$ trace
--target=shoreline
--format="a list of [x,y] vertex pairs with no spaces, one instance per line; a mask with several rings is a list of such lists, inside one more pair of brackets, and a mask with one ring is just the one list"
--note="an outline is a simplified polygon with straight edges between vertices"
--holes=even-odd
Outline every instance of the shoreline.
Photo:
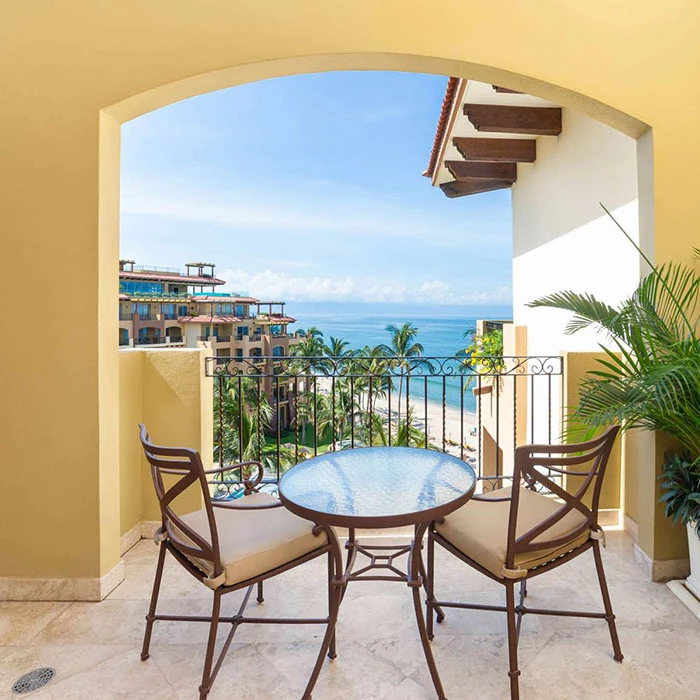
[[[469,454],[475,456],[477,445],[477,417],[475,413],[465,411],[462,415],[458,409],[445,404],[444,427],[443,432],[443,419],[442,404],[428,399],[427,404],[427,429],[429,441],[441,447],[445,442],[445,451],[456,456],[461,456],[460,438],[463,436],[464,453],[465,459]],[[418,401],[408,400],[413,410],[413,425],[423,431],[426,414],[424,399]],[[375,410],[387,416],[388,410],[388,399],[376,399],[374,403]],[[392,402],[392,418],[398,417],[394,402]],[[405,402],[402,400],[402,420],[405,420]]]
[[[478,423],[476,413],[465,410],[462,414],[460,410],[445,403],[444,432],[443,427],[442,403],[428,398],[427,403],[427,430],[429,442],[442,448],[448,453],[471,462],[475,460],[478,443],[477,428]],[[413,410],[413,425],[423,432],[426,415],[426,403],[423,397],[417,399],[409,398],[409,404]],[[375,398],[373,405],[375,412],[388,417],[388,398]],[[329,394],[331,385],[329,378],[322,378],[319,382],[320,392]],[[392,401],[392,419],[397,420],[397,396]],[[401,399],[401,418],[405,421],[405,397]],[[361,402],[366,405],[366,392],[362,392]],[[463,442],[459,444],[462,436]]]

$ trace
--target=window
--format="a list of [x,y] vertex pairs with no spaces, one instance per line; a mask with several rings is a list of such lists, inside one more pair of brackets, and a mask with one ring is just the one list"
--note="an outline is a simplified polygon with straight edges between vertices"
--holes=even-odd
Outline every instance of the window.
[[248,336],[249,332],[249,327],[247,326],[239,326],[237,329],[237,334],[240,339],[244,336]]
[[232,308],[233,308],[231,304],[216,304],[215,315],[232,315]]
[[279,345],[272,347],[274,357],[281,357],[285,355],[284,348],[283,346]]
[[178,316],[182,317],[188,315],[188,307],[185,305],[181,305],[179,306],[178,307]]
[[146,319],[150,318],[150,305],[146,303],[138,303],[136,304],[132,304],[132,313],[138,313],[142,319]]
[[161,311],[163,315],[164,319],[171,320],[175,318],[175,304],[161,304]]
[[247,306],[243,305],[236,305],[235,308],[235,315],[238,317],[247,317],[248,315],[247,310]]
[[164,285],[160,283],[140,281],[120,280],[120,292],[131,294],[158,294],[163,293]]

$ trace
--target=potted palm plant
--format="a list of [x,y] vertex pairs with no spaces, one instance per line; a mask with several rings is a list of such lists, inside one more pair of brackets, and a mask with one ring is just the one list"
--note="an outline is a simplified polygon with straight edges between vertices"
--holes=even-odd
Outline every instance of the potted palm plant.
[[[679,451],[667,455],[662,470],[661,483],[666,514],[687,526],[691,561],[691,576],[685,585],[700,599],[700,340],[697,333],[700,320],[700,274],[691,267],[675,262],[654,266],[610,213],[602,207],[648,264],[650,272],[643,277],[634,293],[614,308],[591,295],[565,291],[532,301],[528,306],[564,309],[574,314],[565,331],[570,334],[591,326],[607,334],[608,342],[601,345],[606,357],[600,360],[598,368],[588,373],[580,387],[579,403],[573,413],[569,425],[571,433],[584,426],[596,428],[616,423],[624,429],[637,428],[663,432],[675,439]],[[700,257],[700,250],[695,249],[696,257]]]

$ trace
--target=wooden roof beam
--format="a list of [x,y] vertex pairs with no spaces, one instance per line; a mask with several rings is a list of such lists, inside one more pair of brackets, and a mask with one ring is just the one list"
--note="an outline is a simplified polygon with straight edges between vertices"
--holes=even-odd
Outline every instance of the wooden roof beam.
[[512,183],[517,180],[517,167],[516,163],[506,162],[499,163],[485,162],[456,161],[446,161],[445,165],[455,179],[459,181],[470,180],[499,181],[508,181]]
[[505,162],[517,163],[522,162],[534,162],[536,158],[536,141],[532,139],[472,138],[468,137],[454,137],[453,144],[463,158],[468,161]]
[[445,195],[450,198],[453,198],[503,189],[511,188],[512,182],[505,180],[480,180],[470,179],[472,180],[454,181],[441,184],[440,187]]
[[464,113],[479,132],[528,134],[537,135],[559,135],[562,130],[562,110],[558,107],[527,107],[507,105],[464,104]]
[[495,85],[492,85],[492,87],[495,91],[496,93],[513,94],[525,94],[521,92],[516,90],[504,87]]

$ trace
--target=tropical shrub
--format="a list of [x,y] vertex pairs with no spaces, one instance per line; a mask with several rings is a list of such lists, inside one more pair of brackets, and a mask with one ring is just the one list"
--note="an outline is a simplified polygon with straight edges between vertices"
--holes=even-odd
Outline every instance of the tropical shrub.
[[640,428],[667,433],[680,444],[682,453],[668,456],[662,470],[661,483],[665,493],[662,499],[668,515],[683,522],[697,521],[700,510],[698,500],[700,489],[700,340],[697,333],[700,322],[700,274],[692,267],[672,261],[655,267],[606,209],[614,222],[648,264],[650,272],[643,277],[634,293],[617,306],[611,306],[592,295],[568,291],[553,294],[531,302],[528,306],[564,309],[574,314],[565,331],[572,334],[589,327],[604,331],[607,342],[600,345],[606,357],[598,361],[599,367],[589,372],[581,384],[578,405],[569,418],[569,435],[579,433],[582,425],[597,428],[618,423],[623,429]]

